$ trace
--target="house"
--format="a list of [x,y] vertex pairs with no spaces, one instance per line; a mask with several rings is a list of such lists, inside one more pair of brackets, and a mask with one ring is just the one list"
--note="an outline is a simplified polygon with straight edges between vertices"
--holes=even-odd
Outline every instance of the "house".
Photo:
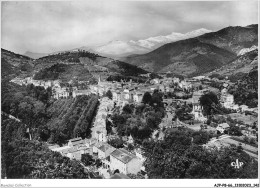
[[85,95],[90,95],[91,93],[91,91],[89,90],[73,90],[72,95],[74,99],[76,96]]
[[88,147],[93,147],[93,146],[97,141],[97,139],[93,138],[89,139],[85,139],[85,145]]
[[110,156],[111,153],[117,149],[115,148],[110,145],[106,143],[103,143],[100,147],[98,147],[97,151],[99,160],[100,159],[104,159],[109,156]]
[[216,129],[218,131],[221,133],[224,133],[224,131],[229,129],[231,127],[226,123],[221,123],[223,124],[219,124]]
[[136,92],[133,96],[133,101],[137,103],[141,103],[142,102],[143,94],[142,92]]
[[56,99],[62,98],[66,98],[69,97],[69,91],[68,93],[67,88],[54,87],[54,93],[53,97]]
[[247,110],[249,109],[247,105],[242,105],[240,106],[241,112],[249,111]]
[[103,142],[97,142],[93,145],[92,149],[93,147],[93,154],[97,154],[98,156],[98,148],[102,146]]
[[79,148],[76,147],[72,147],[68,149],[67,157],[69,157],[72,161],[72,159],[81,160],[81,151],[77,149]]
[[73,147],[85,144],[85,141],[81,139],[83,138],[79,137],[77,138],[71,139],[68,141],[68,145],[69,147]]
[[119,170],[120,173],[126,174],[133,173],[131,174],[136,174],[141,170],[142,164],[141,160],[133,154],[132,154],[124,149],[117,149],[111,153],[110,158],[110,170]]
[[152,84],[159,84],[160,80],[157,78],[155,79],[153,79],[149,82]]
[[226,108],[232,108],[234,104],[234,96],[228,93],[227,94],[227,90],[225,87],[221,92],[221,98],[220,100],[222,105]]
[[194,119],[199,121],[203,122],[207,120],[206,116],[205,118],[202,112],[203,108],[200,104],[199,100],[203,93],[199,92],[195,92],[192,97],[192,103],[193,107],[192,114],[194,115]]
[[172,83],[179,83],[180,81],[180,79],[175,77],[174,77],[172,81],[174,82]]

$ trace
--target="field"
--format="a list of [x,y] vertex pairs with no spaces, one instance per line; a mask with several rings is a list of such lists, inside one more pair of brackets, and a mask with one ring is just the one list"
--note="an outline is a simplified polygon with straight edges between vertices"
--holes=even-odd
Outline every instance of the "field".
[[[200,126],[202,123],[196,123],[193,125],[188,125],[187,123],[187,127],[196,131],[199,131],[201,129]],[[210,132],[208,131],[214,131],[215,133],[216,129],[210,126],[207,126],[207,127],[208,128],[203,130]]]
[[233,113],[228,115],[233,119],[235,119],[235,120],[244,122],[245,124],[252,125],[256,120],[257,122],[257,117],[250,115],[246,115],[238,113]]
[[[245,152],[246,152],[253,157],[258,158],[257,151],[258,153],[258,148],[256,147],[254,147],[250,145],[243,143],[242,144],[242,146]],[[240,142],[235,140],[231,138],[226,138],[221,140],[223,141],[221,142],[224,142],[228,144],[233,144],[237,146],[240,145],[238,144],[242,142]]]

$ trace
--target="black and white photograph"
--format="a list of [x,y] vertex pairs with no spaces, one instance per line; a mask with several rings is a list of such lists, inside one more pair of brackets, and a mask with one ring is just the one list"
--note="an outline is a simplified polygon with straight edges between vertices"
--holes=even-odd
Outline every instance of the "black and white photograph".
[[167,187],[259,187],[258,148],[258,32],[259,0],[211,1],[138,1],[125,0],[75,1],[1,1],[1,187]]

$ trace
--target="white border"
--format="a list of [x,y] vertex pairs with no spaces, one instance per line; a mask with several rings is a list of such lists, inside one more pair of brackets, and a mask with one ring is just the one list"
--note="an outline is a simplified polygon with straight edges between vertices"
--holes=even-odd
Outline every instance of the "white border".
[[157,180],[153,179],[129,179],[131,180],[125,179],[116,180],[102,179],[63,179],[65,180],[57,179],[19,179],[21,180],[13,179],[1,179],[1,188],[10,187],[65,187],[107,187],[192,187],[213,187],[217,184],[224,185],[222,187],[228,187],[228,184],[232,184],[235,187],[243,187],[234,184],[249,184],[252,186],[242,186],[245,187],[254,187],[255,183],[259,185],[259,179],[162,179]]
[[[237,186],[234,184],[244,184],[251,185],[253,188],[255,184],[259,184],[259,167],[258,169],[258,179],[128,179],[111,180],[109,179],[1,179],[1,188],[9,187],[65,187],[63,188],[70,187],[201,187],[199,188],[206,187],[214,187],[215,185],[222,184],[218,187],[228,187],[228,184],[232,184],[233,186],[240,187],[251,187],[246,185],[242,186]],[[249,1],[247,0],[196,0],[199,1],[233,1],[231,2],[240,1]],[[165,1],[197,1],[195,0],[162,0]],[[5,0],[8,1],[34,1],[32,0]],[[252,0],[254,1],[258,1],[258,20],[259,18],[259,4],[260,6],[259,0]],[[112,0],[115,1],[139,1],[137,0]],[[43,0],[46,1],[69,1],[67,0]],[[141,1],[161,1],[159,0],[138,0]],[[258,76],[258,83],[260,87],[260,79]],[[260,122],[260,118],[258,115],[258,122]],[[258,31],[258,38],[260,35]],[[260,99],[260,95],[258,92],[259,97]],[[257,149],[260,151],[260,148]],[[1,42],[1,35],[0,40]]]

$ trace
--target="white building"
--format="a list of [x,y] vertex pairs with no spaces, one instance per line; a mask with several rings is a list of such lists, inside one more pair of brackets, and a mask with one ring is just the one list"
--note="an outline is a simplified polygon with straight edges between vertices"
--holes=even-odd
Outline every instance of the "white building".
[[118,149],[114,151],[113,151],[110,156],[110,168],[112,171],[118,169],[120,173],[127,174],[131,173],[132,174],[136,174],[141,170],[142,164],[141,160],[133,154],[132,154],[127,151],[123,149]]
[[142,100],[144,93],[140,92],[135,92],[137,93],[134,93],[133,97],[133,101],[137,103],[141,103],[142,101]]
[[219,124],[216,129],[218,131],[221,133],[224,133],[224,131],[229,129],[231,127],[226,123],[221,123],[223,124]]
[[103,143],[98,149],[97,147],[98,158],[100,159],[104,159],[108,157],[108,155],[109,157],[111,153],[117,149],[115,148],[110,145],[106,143]]
[[200,104],[199,100],[202,95],[202,93],[201,92],[197,92],[193,94],[192,101],[193,108],[192,113],[194,115],[194,119],[199,121],[203,122],[207,120],[206,116],[205,118],[204,116],[202,110],[203,112],[203,108]]
[[88,90],[73,90],[72,95],[74,99],[76,96],[85,95],[90,95],[91,93],[91,91],[87,89]]

